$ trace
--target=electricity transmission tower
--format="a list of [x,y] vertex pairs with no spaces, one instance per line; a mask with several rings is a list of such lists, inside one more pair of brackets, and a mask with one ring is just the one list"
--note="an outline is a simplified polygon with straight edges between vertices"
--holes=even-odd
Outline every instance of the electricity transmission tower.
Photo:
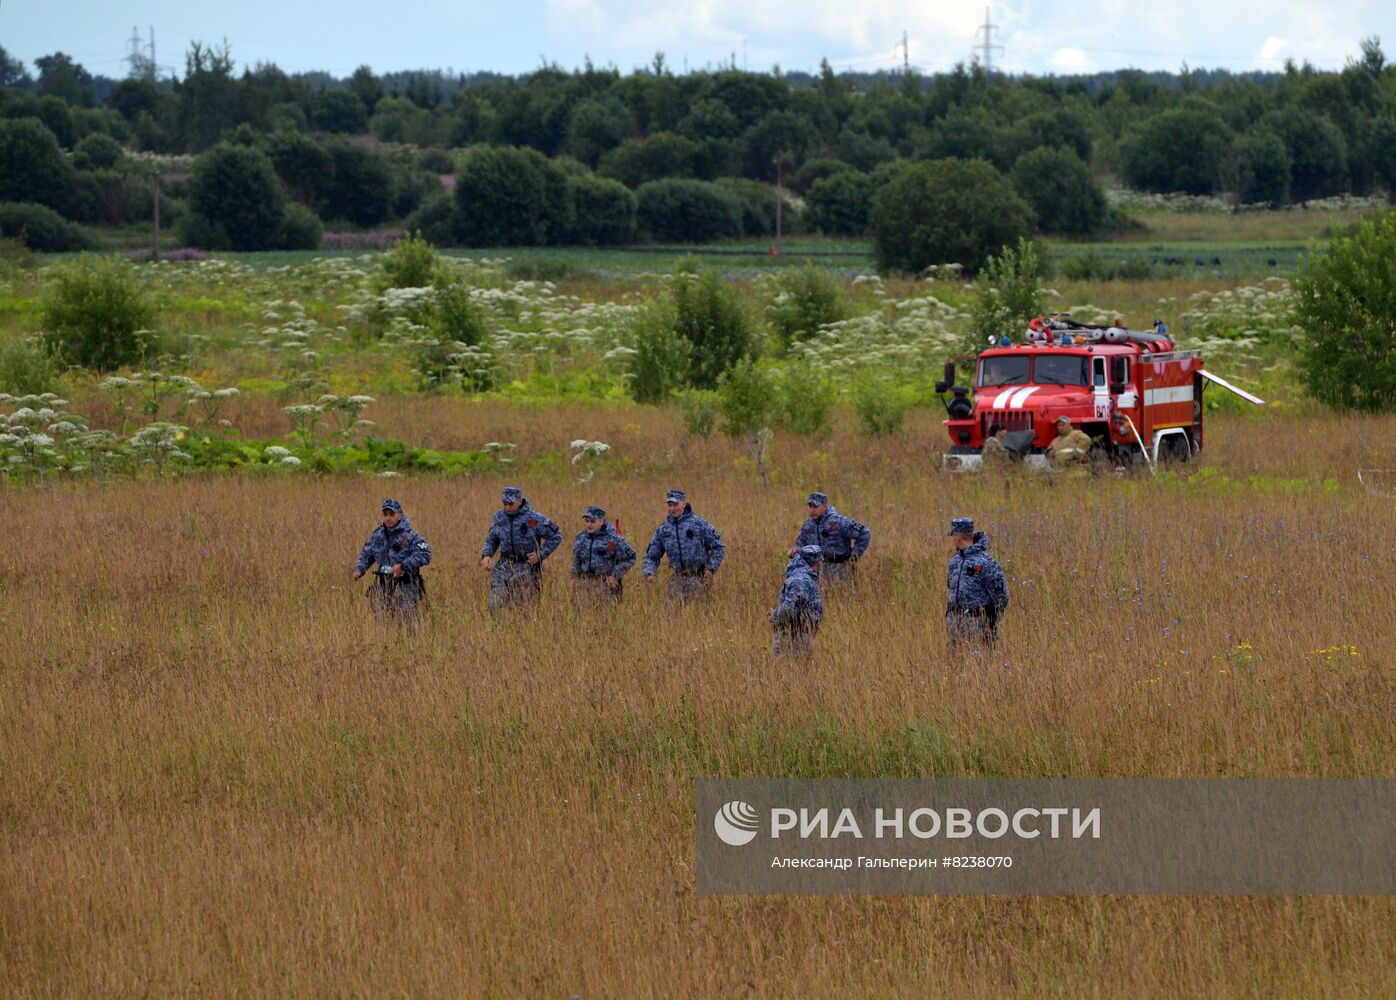
[[976,30],[976,37],[982,33],[983,37],[982,43],[975,45],[980,54],[980,61],[986,75],[991,75],[993,70],[992,62],[994,50],[1004,51],[1004,46],[993,42],[994,35],[1000,29],[991,23],[990,8],[986,6],[985,11],[985,22]]

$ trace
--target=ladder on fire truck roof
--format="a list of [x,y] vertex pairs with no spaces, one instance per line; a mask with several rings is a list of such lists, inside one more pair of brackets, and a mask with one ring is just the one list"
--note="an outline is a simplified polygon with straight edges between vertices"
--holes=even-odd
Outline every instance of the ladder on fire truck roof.
[[1256,405],[1265,405],[1265,401],[1243,390],[1217,375],[1203,368],[1200,373],[1202,377],[1234,393],[1244,399]]

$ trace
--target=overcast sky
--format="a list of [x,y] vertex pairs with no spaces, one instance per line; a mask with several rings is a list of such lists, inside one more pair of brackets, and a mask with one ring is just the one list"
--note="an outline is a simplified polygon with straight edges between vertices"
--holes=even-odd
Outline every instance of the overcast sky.
[[[907,32],[910,63],[925,72],[942,71],[971,58],[986,8],[979,0],[934,0],[896,4],[883,0],[507,0],[498,3],[451,0],[219,0],[0,0],[0,45],[30,66],[35,58],[61,49],[95,73],[122,77],[133,25],[145,40],[153,25],[158,63],[181,72],[190,40],[227,41],[239,66],[269,60],[289,72],[321,70],[344,76],[365,62],[378,71],[424,68],[517,73],[535,68],[545,59],[570,69],[587,59],[629,72],[662,51],[675,72],[735,61],[753,70],[814,70],[823,56],[838,70],[870,71],[901,66],[901,33]],[[1070,73],[1129,67],[1176,70],[1185,60],[1190,67],[1279,70],[1287,56],[1323,68],[1340,68],[1365,37],[1378,34],[1396,56],[1396,3],[1365,0],[1251,0],[1245,4],[1231,0],[1018,0],[993,5],[995,65],[1012,72]]]

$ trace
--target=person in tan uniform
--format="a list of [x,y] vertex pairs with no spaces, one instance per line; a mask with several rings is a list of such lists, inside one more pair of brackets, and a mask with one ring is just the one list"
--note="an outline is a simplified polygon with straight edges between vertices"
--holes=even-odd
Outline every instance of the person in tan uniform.
[[1062,416],[1056,421],[1057,436],[1049,445],[1047,449],[1048,462],[1055,471],[1072,466],[1088,466],[1090,459],[1090,454],[1093,443],[1090,437],[1079,429],[1074,429],[1068,417]]

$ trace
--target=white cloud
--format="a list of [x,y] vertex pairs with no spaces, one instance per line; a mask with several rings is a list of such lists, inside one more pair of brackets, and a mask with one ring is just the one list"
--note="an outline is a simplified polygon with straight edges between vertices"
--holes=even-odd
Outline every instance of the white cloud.
[[1064,47],[1056,50],[1048,60],[1048,66],[1053,73],[1065,75],[1091,73],[1095,68],[1094,62],[1090,56],[1079,48],[1071,47]]

